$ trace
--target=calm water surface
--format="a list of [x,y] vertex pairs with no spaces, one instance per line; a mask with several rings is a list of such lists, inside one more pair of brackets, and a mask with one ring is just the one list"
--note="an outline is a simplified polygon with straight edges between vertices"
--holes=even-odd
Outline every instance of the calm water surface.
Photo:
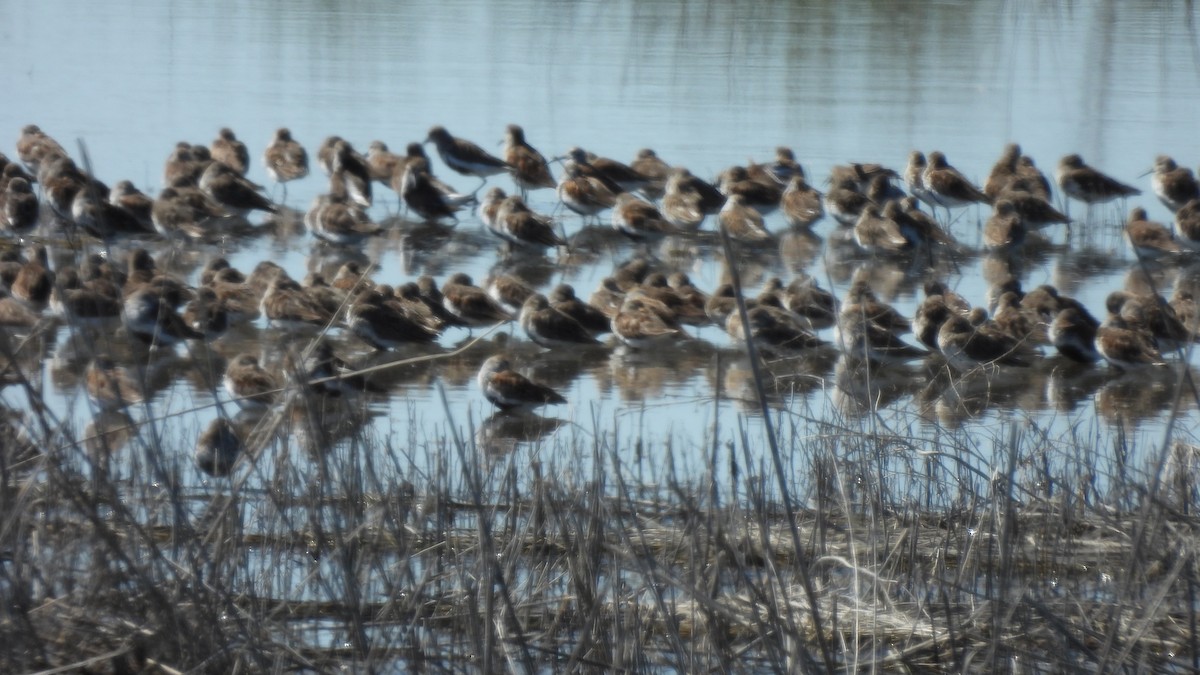
[[[1045,171],[1071,151],[1149,194],[1149,178],[1138,178],[1162,152],[1193,168],[1199,161],[1200,53],[1191,3],[1060,2],[952,3],[723,3],[585,2],[408,3],[252,2],[159,3],[0,2],[0,33],[7,48],[0,79],[0,139],[33,121],[74,151],[76,139],[85,139],[97,175],[111,183],[128,177],[150,193],[160,188],[162,162],[179,139],[207,144],[222,126],[231,126],[256,155],[250,178],[268,183],[257,157],[277,127],[286,126],[312,151],[325,135],[340,134],[362,149],[378,138],[398,150],[437,123],[488,148],[499,142],[506,123],[521,123],[531,143],[549,155],[575,145],[628,162],[642,146],[705,177],[746,159],[768,160],[777,145],[791,145],[811,176],[822,179],[837,162],[876,161],[901,169],[910,149],[941,150],[966,174],[982,181],[1006,141],[1017,140]],[[1048,366],[994,381],[947,388],[922,367],[898,371],[899,385],[862,389],[828,362],[806,363],[775,370],[784,382],[772,400],[790,426],[806,434],[805,418],[859,424],[873,407],[891,430],[929,437],[933,420],[990,439],[998,420],[1019,420],[1054,436],[1083,426],[1093,447],[1111,445],[1116,420],[1134,440],[1159,441],[1173,377],[1115,379],[1104,369],[1067,375]],[[697,340],[667,354],[586,356],[540,352],[517,335],[507,344],[529,371],[560,389],[572,403],[549,413],[567,423],[572,448],[599,432],[630,448],[640,437],[650,442],[647,480],[659,476],[665,446],[689,476],[705,470],[714,421],[723,439],[735,437],[740,422],[759,435],[761,426],[738,400],[712,404],[718,386],[732,399],[749,396],[749,373],[722,330],[705,327]],[[1028,287],[1054,282],[1102,315],[1104,296],[1123,286],[1136,261],[1117,233],[1118,211],[1111,207],[1068,237],[1058,228],[1013,261],[972,254],[942,260],[934,274],[979,303],[989,280],[1009,268]],[[372,405],[377,430],[435,470],[440,447],[425,440],[477,429],[492,412],[474,388],[474,369],[500,338],[494,335],[465,356],[437,364],[407,366],[388,376],[392,395]],[[869,259],[832,244],[835,225],[827,218],[810,235],[784,235],[779,249],[743,261],[751,292],[767,277],[806,270],[842,294],[854,269],[868,264],[876,291],[910,316],[925,278],[922,265]],[[451,231],[401,225],[363,251],[385,283],[464,270],[480,282],[498,265],[497,246],[472,214]],[[308,234],[278,232],[169,254],[172,266],[192,281],[207,258],[221,253],[245,271],[266,257],[279,261],[298,279],[312,269],[333,269],[346,253],[319,248]],[[571,260],[523,262],[516,270],[545,289],[564,279],[584,294],[634,249],[609,237],[590,236]],[[93,418],[77,384],[86,350],[63,331],[52,347],[46,384],[61,412],[86,425]],[[162,370],[191,376],[166,379],[155,403],[157,412],[183,411],[213,402],[207,355],[181,352]],[[667,260],[710,291],[724,279],[710,238],[675,252]],[[258,349],[271,361],[283,335],[252,331],[224,339],[217,356]],[[315,166],[313,176],[290,187],[286,205],[302,211],[326,185]],[[192,435],[216,413],[210,408],[167,419],[164,434]],[[952,229],[968,248],[977,248],[982,210],[959,214]],[[395,196],[382,188],[372,215],[382,221],[396,212]],[[1151,196],[1136,201],[1165,222],[1170,214]],[[541,191],[531,201],[539,211],[555,209],[552,191]],[[434,159],[435,171],[457,186],[474,187]],[[579,217],[560,213],[568,235],[584,229]],[[450,331],[441,342],[447,348],[467,340],[466,331]],[[1154,276],[1167,294],[1176,272],[1166,268]],[[338,344],[346,355],[366,353],[352,337]],[[1196,412],[1190,405],[1180,433],[1190,438]],[[767,224],[783,231],[777,214]],[[507,177],[490,182],[511,189]]]

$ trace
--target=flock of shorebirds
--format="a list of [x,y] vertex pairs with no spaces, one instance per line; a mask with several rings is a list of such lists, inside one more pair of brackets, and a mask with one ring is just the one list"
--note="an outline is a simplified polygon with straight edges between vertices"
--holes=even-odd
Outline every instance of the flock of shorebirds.
[[[549,160],[528,143],[520,126],[508,125],[501,158],[437,125],[400,155],[376,140],[364,156],[342,137],[327,137],[315,155],[330,184],[302,216],[311,235],[336,247],[359,247],[384,230],[368,213],[378,184],[392,188],[410,212],[429,222],[448,220],[470,207],[510,255],[538,255],[570,244],[559,218],[535,211],[526,201],[529,191],[554,188],[561,205],[592,223],[608,212],[614,229],[643,247],[641,255],[615,269],[585,301],[564,283],[544,295],[515,276],[499,276],[482,288],[460,272],[439,285],[428,275],[395,287],[373,283],[360,265],[349,261],[328,282],[319,276],[300,283],[269,260],[245,275],[220,257],[208,261],[196,286],[160,270],[146,249],[134,248],[123,267],[98,252],[79,258],[77,266],[52,270],[46,246],[28,234],[54,232],[101,241],[156,235],[178,241],[201,240],[254,210],[275,213],[283,208],[247,177],[251,153],[232,131],[223,128],[209,146],[179,143],[166,160],[162,189],[152,198],[124,180],[108,188],[38,126],[28,125],[17,140],[15,161],[0,153],[0,226],[20,239],[0,259],[0,325],[29,328],[55,316],[75,326],[118,320],[129,337],[154,347],[215,338],[234,325],[260,319],[281,327],[340,328],[378,351],[435,342],[449,326],[487,327],[515,320],[530,340],[549,350],[597,344],[609,332],[628,350],[658,350],[688,336],[684,326],[716,325],[770,354],[789,356],[827,344],[816,331],[833,326],[833,345],[844,357],[882,365],[940,355],[956,372],[995,366],[1031,366],[1050,348],[1073,361],[1132,369],[1166,365],[1163,354],[1193,342],[1197,317],[1192,283],[1178,284],[1172,297],[1118,290],[1108,297],[1103,322],[1080,303],[1045,285],[1025,292],[1014,278],[992,286],[986,305],[974,305],[941,282],[931,281],[915,314],[908,318],[877,297],[865,279],[856,279],[840,301],[807,274],[786,283],[776,277],[741,304],[731,283],[706,292],[655,261],[651,248],[665,239],[692,237],[710,215],[735,247],[752,248],[777,242],[762,216],[778,210],[790,228],[805,229],[829,215],[843,237],[874,256],[930,255],[959,244],[937,215],[977,203],[992,208],[981,233],[985,248],[1001,250],[1021,247],[1030,232],[1072,221],[1051,202],[1051,181],[1015,143],[1006,147],[982,186],[974,184],[939,152],[913,152],[901,173],[876,164],[834,166],[823,191],[812,185],[791,150],[778,147],[774,161],[729,167],[711,183],[645,149],[629,165],[576,148]],[[1133,208],[1123,230],[1139,259],[1177,261],[1200,249],[1200,190],[1193,172],[1160,155],[1149,173],[1154,194],[1175,214],[1174,227],[1148,220],[1144,209]],[[518,373],[502,354],[486,360],[476,377],[483,396],[504,411],[565,402],[561,394]],[[1138,195],[1142,192],[1087,165],[1077,154],[1062,158],[1054,178],[1065,206],[1072,199],[1091,206]],[[240,408],[263,411],[281,400],[281,374],[267,371],[251,353],[230,359],[223,384]],[[103,409],[125,406],[142,398],[131,374],[102,354],[92,361],[86,378],[89,396]],[[309,175],[309,153],[286,129],[279,129],[261,157],[269,177],[284,186]],[[333,395],[360,387],[326,343],[318,340],[303,369],[313,388]],[[220,443],[233,433],[227,425],[213,424],[202,464],[219,474],[231,464]],[[482,181],[471,191],[456,190],[434,174],[424,148],[431,143],[448,169]],[[484,186],[495,175],[509,175],[519,195]]]

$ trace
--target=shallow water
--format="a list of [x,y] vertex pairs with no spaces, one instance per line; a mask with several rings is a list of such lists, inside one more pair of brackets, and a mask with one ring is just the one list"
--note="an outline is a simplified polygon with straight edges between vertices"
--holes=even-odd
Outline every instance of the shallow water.
[[[1149,194],[1149,178],[1137,178],[1165,151],[1189,167],[1200,161],[1194,111],[1200,108],[1200,73],[1194,8],[1114,2],[921,4],[903,9],[874,2],[780,3],[513,2],[495,3],[194,3],[0,3],[0,34],[8,48],[0,79],[0,135],[34,121],[75,153],[75,139],[85,140],[96,174],[111,183],[127,177],[151,193],[160,186],[162,163],[177,140],[207,143],[221,126],[231,126],[258,156],[276,127],[287,126],[313,152],[323,137],[338,133],[362,149],[377,138],[398,150],[437,123],[488,148],[499,142],[506,123],[521,123],[531,143],[549,155],[575,145],[626,161],[644,146],[704,177],[745,159],[768,160],[776,145],[791,145],[811,176],[821,180],[836,163],[874,160],[900,169],[910,149],[941,149],[964,174],[982,180],[1005,142],[1017,140],[1045,171],[1070,151]],[[998,420],[1016,420],[1055,436],[1097,420],[1093,448],[1115,445],[1114,420],[1135,440],[1159,441],[1174,385],[1172,376],[1117,378],[1103,368],[1077,374],[1053,364],[976,384],[973,397],[915,365],[865,389],[831,362],[818,360],[775,368],[783,382],[771,401],[803,435],[806,418],[861,428],[865,413],[914,435],[933,434],[932,422],[991,438]],[[571,424],[553,434],[609,434],[620,447],[652,447],[651,456],[629,460],[654,480],[662,476],[664,447],[670,446],[684,475],[705,472],[715,423],[723,440],[733,439],[743,413],[753,434],[761,434],[746,369],[724,332],[710,326],[684,347],[659,355],[543,353],[517,336],[508,346],[528,372],[560,389],[571,403],[549,413]],[[1102,314],[1104,296],[1123,285],[1136,261],[1118,235],[1119,211],[1104,207],[1069,237],[1059,228],[1012,260],[972,254],[942,260],[934,273],[976,303],[1000,269],[1014,269],[1027,287],[1053,282]],[[474,388],[474,373],[497,337],[461,357],[397,370],[388,376],[391,395],[370,405],[380,435],[420,446],[432,471],[443,439],[480,428],[493,412]],[[855,268],[869,266],[876,291],[910,316],[926,274],[920,261],[880,261],[834,245],[836,227],[828,218],[815,226],[816,238],[790,232],[777,249],[747,256],[742,272],[752,293],[765,278],[805,270],[841,294]],[[454,230],[399,224],[364,250],[382,283],[466,270],[479,282],[498,264],[497,245],[469,213]],[[268,234],[170,253],[172,267],[193,281],[205,259],[220,252],[244,271],[271,257],[299,278],[311,269],[333,269],[345,253],[326,250],[305,233],[276,228]],[[584,295],[634,248],[603,235],[570,259],[523,263],[520,272],[544,288],[568,280]],[[186,411],[213,402],[207,355],[181,353],[161,370],[190,375],[168,378],[155,399],[155,413]],[[47,384],[59,411],[85,425],[92,416],[78,386],[82,352],[64,329],[51,348]],[[722,277],[711,236],[665,258],[710,291]],[[283,335],[251,331],[225,338],[214,350],[227,357],[247,349],[276,361]],[[315,166],[313,176],[289,187],[287,205],[301,211],[326,185]],[[189,438],[215,414],[211,407],[168,419],[166,433]],[[982,210],[960,211],[951,229],[968,248],[977,248]],[[395,212],[395,196],[383,189],[372,213],[380,221]],[[463,189],[474,184],[433,161],[436,173]],[[538,210],[554,210],[553,193],[542,190],[530,200]],[[1156,198],[1142,196],[1152,219],[1170,220]],[[584,229],[579,218],[559,212],[568,235]],[[347,356],[366,351],[349,337],[338,345]],[[467,331],[450,331],[441,346],[464,343]],[[1188,406],[1182,432],[1190,436],[1196,406]],[[256,156],[249,177],[268,182]],[[1169,293],[1173,268],[1155,277]],[[767,225],[782,233],[782,217],[773,214]],[[717,386],[728,398],[713,406]]]

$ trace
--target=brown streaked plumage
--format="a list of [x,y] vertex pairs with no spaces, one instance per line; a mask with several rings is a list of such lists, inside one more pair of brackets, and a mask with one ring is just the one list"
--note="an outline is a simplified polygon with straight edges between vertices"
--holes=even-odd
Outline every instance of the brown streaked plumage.
[[270,282],[260,301],[260,310],[273,325],[294,327],[307,326],[324,326],[332,322],[333,316],[322,304],[312,297],[295,281],[283,273],[279,273]]
[[236,356],[227,364],[223,380],[223,387],[241,409],[251,411],[263,411],[279,400],[281,392],[277,378],[265,370],[259,363],[257,357],[251,354],[245,353]]
[[1124,233],[1128,242],[1140,258],[1154,259],[1177,255],[1183,252],[1184,248],[1167,227],[1161,223],[1149,220],[1145,209],[1136,206],[1130,213],[1124,227]]
[[985,224],[984,229],[984,243],[986,247],[994,249],[1021,245],[1025,241],[1027,229],[1022,217],[1017,211],[1012,201],[1002,197],[994,205],[993,212]]
[[672,170],[670,166],[663,160],[651,148],[642,148],[637,151],[635,158],[630,166],[634,171],[648,180],[641,190],[648,199],[655,200],[661,199],[664,195],[666,183]]
[[224,216],[224,209],[198,188],[190,187],[166,187],[158,195],[151,208],[151,219],[154,229],[160,234],[167,237],[180,234],[193,238],[202,238],[208,234],[210,225],[216,220]]
[[55,157],[66,156],[66,152],[59,143],[34,124],[30,124],[23,127],[16,144],[17,155],[21,162],[34,174],[38,174],[42,164]]
[[545,188],[554,188],[557,184],[549,169],[548,164],[544,156],[526,141],[524,131],[519,125],[509,124],[506,128],[504,161],[509,165],[513,180],[525,196],[528,191]]
[[330,170],[331,183],[343,186],[331,191],[343,189],[350,200],[367,209],[372,205],[372,177],[366,160],[347,140],[339,139],[331,147]]
[[249,166],[249,152],[244,143],[237,139],[233,131],[227,127],[219,129],[217,138],[212,141],[209,147],[210,153],[213,160],[224,164],[240,175],[245,175]]
[[470,277],[464,273],[456,273],[447,279],[441,290],[444,308],[462,324],[475,327],[490,326],[512,320],[513,316],[505,310],[481,288],[474,286]]
[[1130,196],[1141,194],[1140,190],[1124,184],[1085,164],[1079,154],[1069,154],[1060,160],[1056,176],[1059,186],[1065,195],[1088,204],[1103,203]]
[[536,212],[529,208],[520,196],[514,195],[506,198],[501,202],[495,215],[493,225],[487,229],[512,246],[541,251],[549,247],[565,246],[567,242],[555,231],[554,222],[550,217]]
[[722,172],[719,178],[718,185],[720,191],[728,197],[739,195],[743,200],[745,204],[752,207],[763,214],[768,214],[778,208],[783,192],[782,186],[764,172],[756,179],[750,175],[750,171],[746,167],[734,166]]
[[853,228],[854,239],[861,248],[872,254],[887,253],[895,253],[910,248],[910,243],[901,233],[899,224],[893,216],[898,209],[898,203],[893,201],[887,203],[892,212],[886,216],[876,204],[868,204],[863,210]]
[[483,363],[477,376],[477,384],[487,400],[503,410],[509,411],[520,410],[528,410],[545,405],[562,404],[566,403],[566,399],[549,387],[532,381],[513,370],[507,358],[501,355],[494,355]]
[[673,340],[681,336],[681,330],[677,325],[673,325],[664,319],[661,313],[651,309],[651,301],[643,296],[631,293],[626,296],[620,308],[611,320],[612,331],[622,343],[633,349],[650,348],[666,340]]
[[1163,204],[1174,213],[1180,210],[1184,205],[1193,200],[1200,199],[1200,184],[1190,169],[1178,166],[1172,158],[1166,155],[1160,155],[1156,158],[1153,171],[1152,184],[1153,191]]
[[534,293],[526,299],[520,311],[519,322],[529,339],[543,347],[551,348],[598,344],[593,334],[571,316],[551,306],[547,298],[540,294]]
[[303,146],[293,138],[289,129],[285,127],[278,128],[271,142],[264,151],[262,160],[267,173],[275,182],[283,184],[285,197],[288,182],[301,179],[307,176],[309,172],[309,160],[307,152]]
[[548,297],[552,307],[570,316],[582,325],[593,335],[598,335],[611,332],[611,316],[605,313],[603,309],[576,297],[574,288],[570,284],[562,283],[553,289]]
[[3,209],[0,213],[0,222],[6,230],[17,233],[25,233],[31,231],[38,224],[39,216],[39,203],[37,197],[28,181],[21,177],[15,177],[7,181],[0,199],[3,203]]
[[944,154],[938,150],[929,154],[929,164],[922,177],[924,187],[929,191],[931,198],[941,206],[947,209],[957,208],[976,203],[985,203],[990,204],[992,200],[955,168],[949,165]]
[[487,281],[485,289],[490,297],[498,302],[502,308],[514,316],[519,315],[526,300],[535,293],[534,289],[512,274],[495,274]]
[[429,330],[428,326],[412,319],[398,307],[391,297],[385,297],[377,290],[367,289],[360,292],[348,310],[348,327],[351,332],[377,350],[389,350],[413,343],[427,343],[435,341],[438,336],[438,332]]
[[582,216],[593,216],[615,205],[617,192],[611,189],[599,178],[585,175],[582,170],[583,165],[573,161],[569,161],[564,164],[564,171],[555,190],[559,200],[572,211]]
[[275,214],[279,211],[269,199],[260,193],[258,187],[220,162],[211,162],[199,179],[199,189],[231,213],[238,215],[243,215],[252,210],[260,210]]
[[738,193],[728,194],[725,203],[719,213],[720,226],[732,239],[745,243],[768,243],[774,241],[774,236],[765,227],[762,214],[754,207],[748,204],[742,194]]
[[85,379],[87,392],[90,400],[102,411],[118,410],[143,401],[144,395],[142,389],[126,368],[119,366],[107,355],[98,355],[87,368]]
[[39,312],[45,309],[50,299],[54,284],[54,274],[50,269],[48,253],[46,247],[40,244],[35,244],[27,250],[27,257],[26,261],[19,270],[9,289],[13,297],[22,302],[32,309]]
[[612,226],[620,233],[637,242],[653,242],[675,233],[675,229],[663,216],[657,207],[627,192],[617,194],[611,217]]
[[1082,363],[1094,363],[1101,358],[1095,344],[1098,326],[1086,317],[1075,307],[1066,307],[1057,313],[1048,330],[1048,337],[1059,353],[1070,360]]
[[1010,184],[1017,179],[1019,175],[1018,163],[1022,155],[1020,146],[1015,143],[1007,143],[1004,148],[1000,157],[993,166],[983,187],[983,193],[994,200],[1009,189]]
[[986,320],[986,310],[975,308],[972,313],[984,312],[983,318],[973,323],[970,319],[953,313],[945,320],[938,332],[938,347],[949,365],[960,371],[969,370],[977,366],[994,364],[1026,367],[1032,365],[1036,352],[1029,346],[993,328]]
[[371,179],[390,187],[393,175],[402,171],[408,157],[391,152],[385,142],[379,140],[375,140],[370,143],[365,159]]
[[786,187],[782,194],[780,205],[786,221],[793,227],[808,227],[824,216],[823,195],[817,190],[807,184],[803,171],[792,174],[786,183]]
[[224,477],[230,475],[238,458],[243,451],[243,442],[232,422],[226,417],[216,417],[197,439],[193,454],[193,461],[200,470],[214,477]]

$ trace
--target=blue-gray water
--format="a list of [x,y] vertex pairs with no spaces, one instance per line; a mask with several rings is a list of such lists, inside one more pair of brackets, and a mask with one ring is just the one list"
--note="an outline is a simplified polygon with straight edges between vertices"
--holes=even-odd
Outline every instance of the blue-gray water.
[[[981,181],[1005,142],[1016,140],[1047,171],[1071,151],[1149,194],[1149,178],[1138,178],[1162,152],[1193,168],[1199,161],[1200,59],[1192,4],[1109,2],[910,3],[850,2],[797,3],[521,2],[484,3],[296,2],[116,3],[0,2],[0,32],[6,52],[0,74],[0,139],[36,122],[75,153],[75,139],[85,140],[96,174],[111,182],[127,177],[151,193],[160,187],[162,163],[177,140],[206,143],[227,125],[253,148],[252,179],[269,183],[257,158],[276,127],[287,126],[312,152],[324,136],[337,133],[363,149],[376,138],[398,150],[437,123],[488,148],[498,143],[506,123],[521,123],[533,144],[549,155],[575,145],[626,161],[644,146],[704,177],[750,158],[767,161],[776,145],[789,145],[818,181],[836,163],[873,160],[901,169],[910,149],[942,149],[963,172]],[[731,345],[722,331],[709,327],[698,333],[706,345],[658,359],[615,358],[556,369],[553,357],[518,348],[521,363],[553,378],[571,403],[550,414],[573,421],[584,434],[617,426],[625,439],[672,440],[696,472],[703,470],[715,386],[714,353]],[[1062,405],[1054,399],[1053,378],[1037,371],[1025,389],[968,417],[949,413],[948,420],[988,434],[998,419],[1026,419],[1055,433],[1096,417],[1102,448],[1115,418],[1137,421],[1136,439],[1159,440],[1170,381],[1085,383],[1083,397]],[[1069,245],[1061,228],[1049,231],[1051,243],[1019,267],[1026,287],[1055,282],[1101,314],[1106,293],[1122,286],[1135,260],[1116,232],[1117,210],[1100,210],[1108,228],[1074,233]],[[474,388],[473,372],[433,369],[398,387],[377,423],[380,433],[407,443],[448,429],[436,385],[443,384],[455,422],[461,428],[492,413]],[[481,281],[496,262],[496,245],[467,214],[444,247],[396,234],[367,248],[381,282],[465,270]],[[835,260],[818,247],[810,261],[791,250],[764,256],[762,268],[748,270],[750,284],[803,267],[841,293],[854,266],[872,265],[877,291],[911,315],[919,287],[901,266],[863,259]],[[188,262],[193,273],[207,256],[223,253],[245,271],[264,258],[280,259],[297,278],[307,271],[314,240],[302,234],[199,250]],[[807,415],[830,418],[846,411],[831,368],[776,405]],[[585,294],[632,248],[606,248],[585,265],[543,266],[545,284],[567,279]],[[945,273],[952,287],[981,303],[992,262],[972,255]],[[213,400],[192,380],[180,378],[155,400],[160,412],[184,410]],[[884,407],[888,419],[934,419],[940,408],[909,393]],[[71,373],[57,373],[48,386],[81,421],[90,418]],[[302,210],[326,185],[315,166],[313,176],[289,188],[288,206]],[[712,290],[721,272],[711,255],[685,265],[698,285]],[[977,247],[980,211],[965,211],[953,225],[962,242]],[[194,433],[214,413],[209,409],[168,422],[180,434]],[[732,435],[744,406],[726,402],[719,407],[723,433]],[[1134,202],[1165,222],[1171,215],[1150,195]],[[472,187],[473,179],[456,176],[434,159],[436,172],[458,186]],[[746,384],[736,365],[721,380],[727,392]],[[534,195],[535,209],[554,210],[552,191]],[[568,234],[580,230],[580,219],[560,213]],[[826,240],[835,228],[827,218],[814,228]],[[442,340],[447,347],[467,336],[454,331]],[[372,213],[382,220],[389,208],[378,203]],[[1169,291],[1171,270],[1159,277]]]

